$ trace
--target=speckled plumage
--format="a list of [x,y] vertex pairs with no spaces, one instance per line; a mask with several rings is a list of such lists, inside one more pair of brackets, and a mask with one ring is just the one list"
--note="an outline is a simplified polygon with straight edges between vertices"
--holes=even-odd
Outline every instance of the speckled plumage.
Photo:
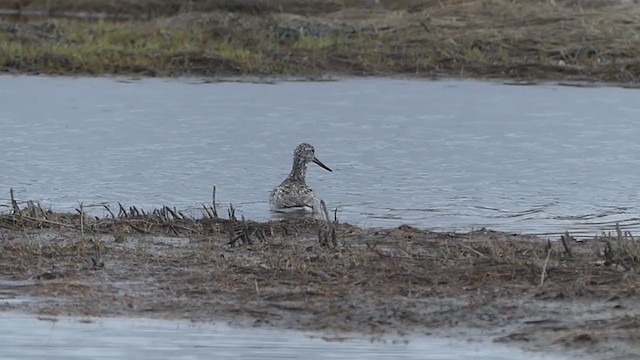
[[270,199],[271,208],[276,211],[282,211],[299,210],[312,211],[316,207],[317,201],[314,191],[306,184],[306,175],[307,165],[312,161],[329,172],[333,171],[316,158],[314,149],[310,144],[302,143],[296,147],[294,153],[292,170],[288,177],[278,186],[271,192]]

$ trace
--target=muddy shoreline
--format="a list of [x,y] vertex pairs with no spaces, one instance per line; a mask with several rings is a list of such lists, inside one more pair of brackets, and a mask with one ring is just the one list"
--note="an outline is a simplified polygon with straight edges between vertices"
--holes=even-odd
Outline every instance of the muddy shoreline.
[[55,213],[33,206],[0,216],[0,310],[29,312],[47,317],[62,315],[97,316],[126,316],[203,321],[225,321],[238,325],[321,331],[331,333],[354,332],[378,336],[382,334],[424,334],[500,342],[533,351],[554,352],[590,358],[627,358],[640,355],[637,345],[640,338],[640,244],[625,232],[578,242],[569,235],[562,241],[549,242],[534,236],[503,233],[484,229],[467,233],[432,232],[405,226],[390,229],[360,228],[348,224],[309,219],[293,219],[261,223],[208,216],[202,219],[189,219],[167,208],[148,213],[123,211],[106,218]]
[[[6,10],[0,22],[0,71],[12,74],[117,75],[161,77],[202,76],[212,79],[240,76],[321,78],[325,76],[404,76],[430,79],[453,78],[509,79],[525,83],[544,81],[622,84],[633,87],[639,83],[640,63],[635,55],[638,51],[636,20],[640,17],[640,7],[631,3],[608,1],[579,2],[567,1],[539,2],[535,1],[477,0],[438,2],[400,0],[360,1],[317,1],[305,2],[286,0],[271,2],[252,0],[233,2],[206,0],[194,1],[185,7],[183,1],[166,1],[160,7],[156,1],[149,0],[109,3],[91,0],[61,1],[31,2],[0,1],[0,9]],[[130,16],[129,20],[94,20],[100,16]],[[47,14],[47,16],[19,16],[15,14]],[[67,18],[65,14],[77,14],[81,19]]]

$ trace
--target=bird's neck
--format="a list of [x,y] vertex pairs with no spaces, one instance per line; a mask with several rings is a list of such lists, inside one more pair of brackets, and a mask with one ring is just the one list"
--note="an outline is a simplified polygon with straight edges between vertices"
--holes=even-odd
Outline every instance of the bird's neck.
[[294,159],[293,166],[291,172],[289,176],[290,179],[304,182],[305,181],[307,166],[303,159]]

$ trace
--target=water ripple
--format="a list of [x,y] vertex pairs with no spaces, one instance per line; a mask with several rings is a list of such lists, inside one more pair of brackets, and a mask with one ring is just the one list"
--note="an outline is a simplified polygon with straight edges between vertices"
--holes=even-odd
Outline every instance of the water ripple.
[[339,220],[372,226],[395,226],[405,223],[432,229],[468,229],[481,226],[516,232],[557,234],[569,231],[597,234],[618,222],[630,230],[638,230],[640,194],[637,190],[640,177],[640,127],[636,126],[637,92],[606,87],[589,89],[546,85],[514,88],[493,83],[468,81],[438,82],[366,79],[326,83],[240,84],[231,83],[193,84],[189,81],[153,79],[125,83],[112,79],[88,78],[5,76],[0,83],[4,101],[0,116],[0,140],[5,145],[0,155],[0,193],[5,195],[12,186],[20,199],[33,199],[57,209],[73,210],[79,202],[135,205],[146,209],[167,204],[182,209],[196,209],[211,202],[211,186],[217,185],[220,206],[231,203],[248,219],[269,220],[268,192],[288,174],[292,149],[302,140],[314,144],[317,156],[336,171],[330,174],[312,165],[308,170],[309,183],[331,208],[339,208]]

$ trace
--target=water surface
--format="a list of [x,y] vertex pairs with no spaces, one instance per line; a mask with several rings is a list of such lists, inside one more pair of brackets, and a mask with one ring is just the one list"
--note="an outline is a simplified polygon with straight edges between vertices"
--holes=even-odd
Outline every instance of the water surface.
[[222,325],[191,324],[186,322],[133,319],[92,319],[60,318],[54,322],[41,320],[23,315],[0,313],[0,324],[3,330],[0,334],[0,358],[7,360],[52,359],[102,359],[158,359],[187,360],[220,358],[225,359],[335,359],[357,358],[362,359],[422,359],[437,360],[454,359],[463,360],[485,358],[500,360],[560,359],[560,357],[521,352],[512,348],[485,342],[465,342],[443,339],[413,337],[404,339],[374,341],[361,337],[349,337],[341,341],[326,341],[318,334],[248,328],[234,328]]
[[0,77],[0,144],[0,192],[6,204],[10,186],[21,200],[36,200],[58,209],[74,209],[80,202],[134,205],[149,208],[166,204],[191,210],[211,201],[211,186],[217,185],[220,206],[233,202],[239,213],[256,220],[269,219],[268,192],[289,173],[293,148],[302,141],[315,145],[317,157],[335,170],[331,174],[312,164],[308,173],[310,186],[333,208],[338,207],[340,219],[362,226],[396,226],[404,223],[430,229],[451,230],[485,227],[514,232],[548,234],[572,231],[590,235],[611,228],[616,221],[632,231],[638,228],[640,213],[638,206],[640,175],[640,91],[620,88],[579,88],[550,85],[532,86],[509,86],[496,83],[468,81],[415,81],[371,79],[313,83],[295,82],[276,84],[204,83],[188,80],[151,79],[135,81],[101,78],[6,76]]

